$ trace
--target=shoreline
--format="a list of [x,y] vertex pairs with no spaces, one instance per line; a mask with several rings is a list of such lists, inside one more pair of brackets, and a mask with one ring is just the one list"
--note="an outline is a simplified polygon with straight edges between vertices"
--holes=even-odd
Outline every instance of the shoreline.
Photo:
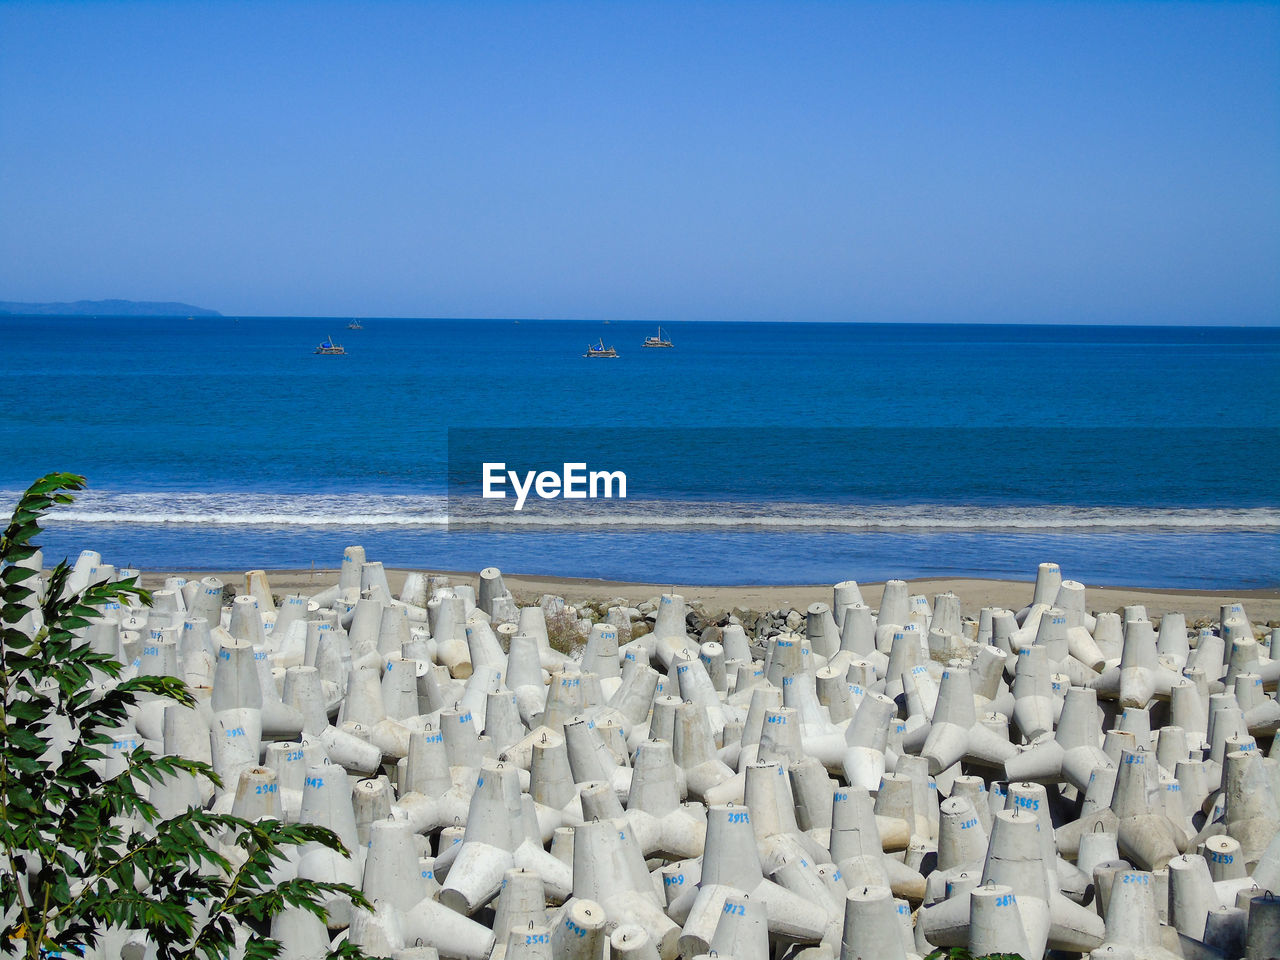
[[[542,594],[556,594],[571,603],[617,597],[635,604],[673,590],[691,603],[700,603],[709,609],[728,611],[736,607],[759,610],[791,607],[802,610],[815,601],[831,602],[833,584],[745,585],[684,585],[502,573],[505,584],[519,599],[534,603]],[[1182,612],[1189,618],[1218,617],[1222,603],[1240,600],[1255,625],[1280,620],[1280,588],[1228,590],[1179,589],[1156,587],[1097,585],[1086,583],[1086,605],[1093,611],[1118,609],[1130,604],[1150,604],[1150,613]],[[1017,610],[1031,602],[1035,579],[1022,580],[946,577],[907,580],[911,593],[929,596],[950,591],[959,597],[966,614],[988,605]],[[273,593],[280,595],[295,593],[311,595],[338,580],[338,568],[267,568],[266,575]],[[142,571],[142,586],[155,589],[169,576],[196,577],[215,576],[238,591],[244,590],[244,570]],[[478,582],[478,571],[416,570],[408,568],[388,568],[386,572],[392,591],[398,594],[408,572],[422,572],[464,583]],[[884,582],[858,582],[867,605],[878,608]]]

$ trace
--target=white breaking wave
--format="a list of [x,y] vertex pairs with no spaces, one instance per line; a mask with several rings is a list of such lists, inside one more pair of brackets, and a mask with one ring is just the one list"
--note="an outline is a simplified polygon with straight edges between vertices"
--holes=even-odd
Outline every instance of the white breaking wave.
[[80,494],[74,503],[48,514],[51,522],[154,524],[182,525],[344,527],[386,526],[442,526],[447,524],[447,498],[442,495],[356,495],[156,492],[121,494],[93,491]]
[[[482,501],[472,498],[452,506],[444,494],[287,494],[158,492],[117,494],[89,490],[68,507],[54,509],[47,521],[55,523],[243,527],[359,528],[421,528],[466,527],[536,529],[796,529],[858,532],[969,531],[1061,531],[1280,532],[1280,509],[1268,507],[1238,508],[1171,508],[1053,505],[860,504],[836,503],[661,501],[618,500],[529,502],[519,514],[510,509],[510,501]],[[3,491],[0,497],[17,500],[18,491]]]

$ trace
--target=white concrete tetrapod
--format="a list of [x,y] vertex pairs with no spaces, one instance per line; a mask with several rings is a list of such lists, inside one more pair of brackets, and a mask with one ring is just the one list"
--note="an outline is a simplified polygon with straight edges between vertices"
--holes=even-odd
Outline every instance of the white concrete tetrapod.
[[[520,810],[520,790],[514,769],[497,761],[486,761],[481,767],[467,816],[464,838],[450,862],[440,895],[440,903],[465,916],[473,914],[498,894],[505,872],[515,866],[513,852],[521,838],[518,834],[519,824],[512,821],[512,811]],[[443,857],[437,857],[437,875],[441,870]]]
[[586,821],[574,829],[573,850],[573,896],[601,904],[609,921],[619,927],[639,928],[664,960],[672,960],[677,954],[680,929],[664,912],[664,905],[650,879],[639,847],[623,821]]
[[826,912],[820,907],[764,878],[756,845],[749,811],[742,806],[713,806],[708,812],[707,844],[703,857],[702,876],[680,936],[680,951],[688,956],[704,952],[708,949],[727,897],[735,892],[746,893],[764,901],[771,935],[785,942],[815,942],[821,939],[828,923]]
[[978,722],[970,674],[959,662],[954,662],[943,672],[930,730],[920,755],[928,761],[929,773],[936,775],[964,759],[971,763],[1001,769],[1018,751],[1006,738],[1002,738]]

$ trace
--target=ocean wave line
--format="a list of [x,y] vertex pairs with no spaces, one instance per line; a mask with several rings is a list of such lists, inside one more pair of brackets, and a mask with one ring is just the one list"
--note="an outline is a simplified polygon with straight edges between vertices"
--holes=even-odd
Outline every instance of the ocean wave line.
[[401,528],[577,529],[642,529],[705,528],[826,529],[838,531],[999,531],[1034,530],[1125,531],[1158,530],[1280,532],[1280,508],[1154,508],[1051,505],[986,506],[935,504],[871,504],[718,503],[678,501],[584,504],[559,502],[520,512],[488,506],[477,510],[472,501],[451,512],[444,496],[367,498],[302,496],[278,498],[256,495],[175,496],[130,494],[126,500],[75,505],[52,512],[46,520],[52,523],[238,527]]

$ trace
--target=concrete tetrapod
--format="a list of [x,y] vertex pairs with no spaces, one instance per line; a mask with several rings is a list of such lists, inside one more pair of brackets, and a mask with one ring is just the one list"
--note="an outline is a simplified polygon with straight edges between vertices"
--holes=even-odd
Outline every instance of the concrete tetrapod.
[[895,902],[892,892],[885,886],[861,886],[850,890],[847,894],[839,958],[843,960],[912,960],[916,955],[905,948],[899,910],[906,907]]
[[749,811],[742,807],[719,805],[708,809],[706,848],[703,857],[702,876],[679,938],[680,951],[689,956],[704,952],[708,949],[727,898],[736,892],[745,893],[764,902],[770,934],[782,942],[817,942],[822,938],[828,919],[825,911],[807,900],[764,878],[756,845]]
[[644,743],[636,750],[626,814],[637,836],[652,838],[645,844],[647,856],[656,853],[679,859],[700,856],[705,845],[706,831],[705,809],[701,805],[681,803],[675,773],[675,766],[671,744],[663,740],[651,740]]
[[1117,840],[1120,853],[1143,870],[1163,870],[1170,860],[1185,850],[1189,838],[1179,825],[1164,812],[1162,800],[1165,792],[1159,785],[1157,766],[1146,750],[1132,751],[1124,750],[1121,756],[1111,807],[1118,821]]
[[505,955],[509,936],[512,931],[527,928],[529,924],[545,926],[548,922],[544,889],[541,879],[536,873],[518,868],[512,868],[505,873],[495,912],[493,927],[494,945],[489,960],[501,960]]
[[1153,960],[1170,960],[1182,956],[1182,952],[1170,950],[1168,944],[1177,945],[1177,934],[1172,928],[1161,925],[1156,908],[1156,879],[1150,872],[1121,870],[1113,877],[1108,902],[1105,941],[1091,953],[1091,957],[1133,956]]
[[724,906],[709,947],[712,956],[731,957],[735,960],[770,960],[767,919],[763,903],[745,894],[735,893],[726,897]]
[[[1051,867],[1044,862],[1045,848],[1039,822],[1035,814],[1014,806],[996,813],[981,882],[1010,886],[1017,894],[1018,914],[1031,957],[1040,957],[1047,946],[1057,950],[1078,952],[1091,949],[1101,942],[1104,932],[1101,920],[1092,912],[1067,899],[1051,881]],[[921,912],[923,929],[930,942],[941,946],[964,945],[968,942],[970,906],[968,893],[961,897],[954,896]]]
[[1007,780],[1025,780],[1048,783],[1064,779],[1078,790],[1086,790],[1093,771],[1113,765],[1099,745],[1097,736],[1099,717],[1096,692],[1088,688],[1074,687],[1067,691],[1056,731],[1051,735],[1047,733],[1036,739],[1024,751],[1005,759],[1004,769]]
[[432,946],[443,955],[471,960],[482,960],[490,955],[495,943],[495,934],[486,927],[454,911],[430,898],[416,854],[410,826],[402,821],[382,820],[372,824],[363,880],[362,891],[375,907],[385,904],[395,913],[404,942]]
[[[829,848],[832,860],[839,868],[849,886],[888,886],[896,895],[918,901],[925,896],[925,878],[903,862],[885,854],[885,848],[903,850],[909,842],[909,828],[904,820],[878,817],[874,812],[874,804],[868,793],[860,787],[851,787],[834,790],[832,806],[832,823]],[[895,833],[892,843],[882,841],[881,823],[888,824]]]
[[953,662],[942,674],[937,701],[930,730],[920,755],[927,760],[930,774],[937,775],[962,759],[974,763],[1001,768],[1018,752],[1008,740],[993,733],[989,728],[978,723],[970,674],[959,662]]
[[[464,838],[450,864],[440,895],[440,903],[465,916],[473,914],[499,893],[505,872],[515,866],[513,852],[519,841],[519,823],[511,821],[511,811],[518,811],[521,805],[518,781],[514,770],[498,761],[487,761],[482,765],[468,813]],[[437,875],[441,872],[442,858],[437,857]]]
[[[568,903],[581,898],[598,903],[611,923],[618,929],[626,927],[639,929],[664,960],[672,960],[677,954],[680,929],[667,915],[645,867],[642,852],[624,821],[601,820],[586,822],[573,829],[573,896]],[[644,946],[637,935],[631,947],[638,950]]]
[[[319,844],[308,844],[301,849],[297,869],[299,878],[360,885],[363,872],[365,849],[358,842],[355,818],[351,800],[352,787],[344,771],[339,767],[327,763],[310,767],[306,775],[298,821],[325,827],[333,831],[352,854],[349,859]],[[344,897],[326,898],[325,905],[330,929],[337,930],[347,925],[351,918],[351,902]]]

